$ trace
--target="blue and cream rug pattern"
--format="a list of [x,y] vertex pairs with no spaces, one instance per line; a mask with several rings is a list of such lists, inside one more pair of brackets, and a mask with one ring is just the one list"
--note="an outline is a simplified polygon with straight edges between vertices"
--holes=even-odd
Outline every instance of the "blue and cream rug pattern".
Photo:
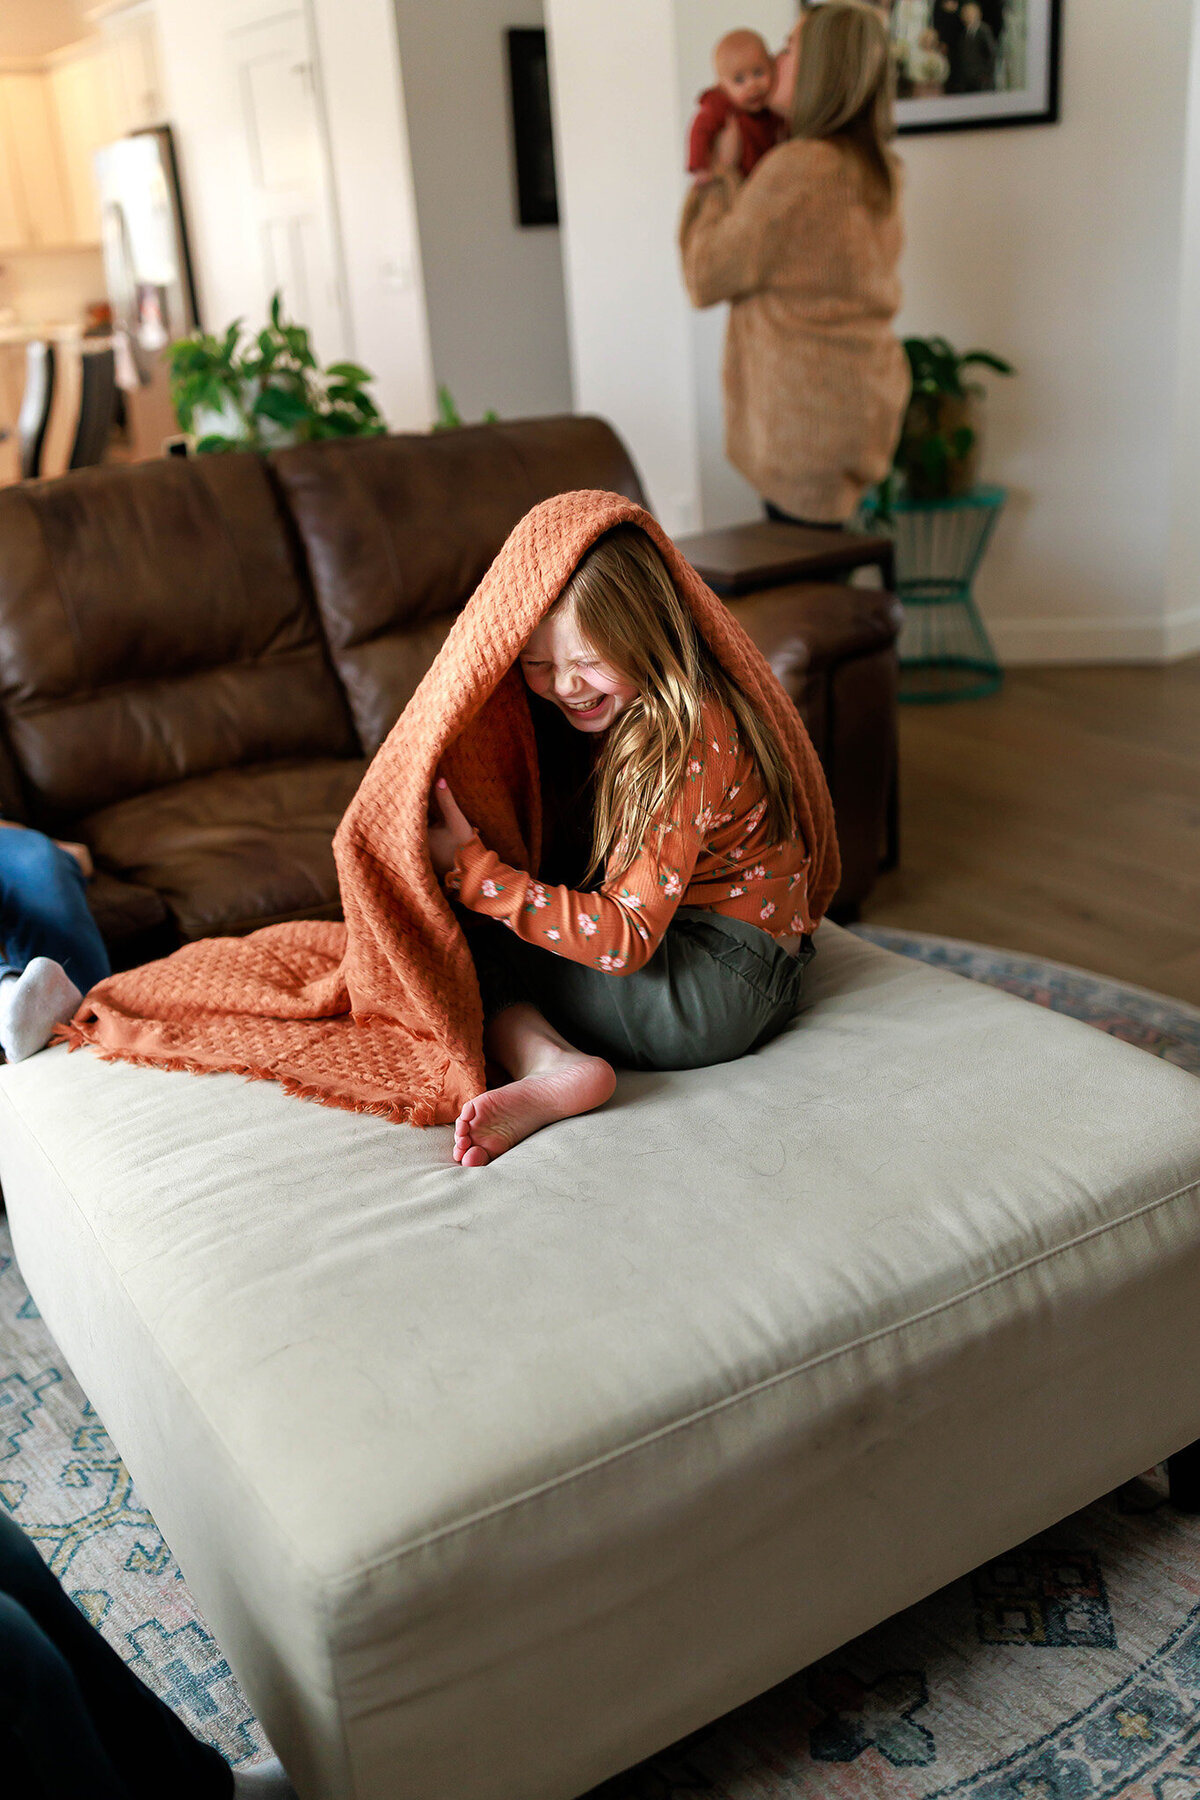
[[[1084,1800],[1200,1800],[1200,1522],[1166,1507],[1157,1472],[1129,1485],[886,1623],[699,1733],[596,1790],[592,1800]],[[63,1361],[20,1277],[5,1224],[0,1220],[0,1502],[36,1543],[75,1601],[145,1680],[235,1765],[264,1754],[264,1736],[106,1432]],[[859,926],[862,937],[1074,1016],[1200,1075],[1200,1010],[1061,965],[919,934]]]

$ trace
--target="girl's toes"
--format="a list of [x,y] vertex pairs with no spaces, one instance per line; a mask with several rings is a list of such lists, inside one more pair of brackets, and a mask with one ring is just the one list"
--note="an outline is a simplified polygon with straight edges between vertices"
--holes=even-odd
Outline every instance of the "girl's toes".
[[472,1146],[464,1152],[461,1158],[462,1166],[471,1168],[486,1166],[491,1160],[487,1151],[478,1146]]

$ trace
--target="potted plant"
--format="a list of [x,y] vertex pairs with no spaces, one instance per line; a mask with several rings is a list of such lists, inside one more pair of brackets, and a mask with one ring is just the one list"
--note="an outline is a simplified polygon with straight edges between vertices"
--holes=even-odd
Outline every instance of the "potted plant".
[[[452,394],[446,384],[439,384],[437,391],[437,414],[431,429],[436,432],[462,428],[464,423]],[[481,423],[494,423],[499,421],[499,416],[494,409],[488,408],[483,415]]]
[[172,400],[180,427],[192,437],[197,454],[248,449],[264,450],[305,441],[382,434],[387,429],[365,387],[372,375],[355,363],[337,361],[322,371],[311,348],[307,330],[283,318],[279,292],[271,300],[269,324],[243,344],[242,320],[235,320],[220,338],[199,332],[172,344],[167,352]]
[[995,354],[977,348],[961,355],[941,336],[924,339],[912,337],[903,341],[912,376],[912,390],[893,464],[907,497],[917,500],[939,500],[967,493],[976,481],[980,434],[978,402],[985,391],[979,382],[964,379],[964,372],[973,367],[985,367],[1001,375],[1013,375],[1013,366]]

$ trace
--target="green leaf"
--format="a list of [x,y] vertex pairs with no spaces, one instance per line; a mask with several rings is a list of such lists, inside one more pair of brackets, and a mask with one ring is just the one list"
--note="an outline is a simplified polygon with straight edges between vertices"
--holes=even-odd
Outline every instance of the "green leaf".
[[339,410],[316,416],[314,423],[314,436],[325,438],[346,438],[362,435],[359,422],[352,414]]
[[499,414],[493,409],[490,408],[484,411],[482,423],[494,423],[499,422]]
[[951,439],[952,453],[955,459],[959,461],[965,460],[975,444],[976,436],[974,429],[963,424],[955,430]]
[[269,311],[270,322],[276,331],[282,331],[281,318],[281,290],[276,290],[273,294],[270,302]]
[[245,447],[234,440],[218,435],[213,434],[200,439],[195,446],[196,454],[210,454],[231,452]]
[[375,418],[379,416],[378,411],[370,397],[358,388],[341,384],[335,384],[326,390],[326,398],[338,407],[349,409],[356,415],[365,418]]
[[309,419],[311,415],[307,400],[293,390],[275,386],[268,386],[258,395],[251,410],[255,416],[266,418],[286,428],[292,428]]
[[326,374],[337,378],[342,382],[360,385],[373,379],[370,373],[359,365],[351,362],[339,362],[327,365]]
[[463,422],[449,389],[443,384],[439,384],[437,391],[437,422],[441,429],[449,429],[461,427]]
[[288,350],[294,359],[304,367],[316,367],[316,360],[311,349],[307,331],[300,326],[289,325],[284,328],[282,335]]
[[972,350],[963,356],[960,363],[961,368],[976,365],[985,366],[1002,375],[1012,375],[1016,372],[1013,365],[992,353],[980,350]]

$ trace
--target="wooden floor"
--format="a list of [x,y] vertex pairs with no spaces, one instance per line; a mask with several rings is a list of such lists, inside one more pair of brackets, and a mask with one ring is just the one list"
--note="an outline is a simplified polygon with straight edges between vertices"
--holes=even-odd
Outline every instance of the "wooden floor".
[[864,922],[908,927],[1047,956],[1114,976],[1200,1005],[1200,656],[1164,667],[1057,668],[1010,671],[1001,693],[985,700],[901,708],[901,858],[899,868],[882,878],[863,910]]

